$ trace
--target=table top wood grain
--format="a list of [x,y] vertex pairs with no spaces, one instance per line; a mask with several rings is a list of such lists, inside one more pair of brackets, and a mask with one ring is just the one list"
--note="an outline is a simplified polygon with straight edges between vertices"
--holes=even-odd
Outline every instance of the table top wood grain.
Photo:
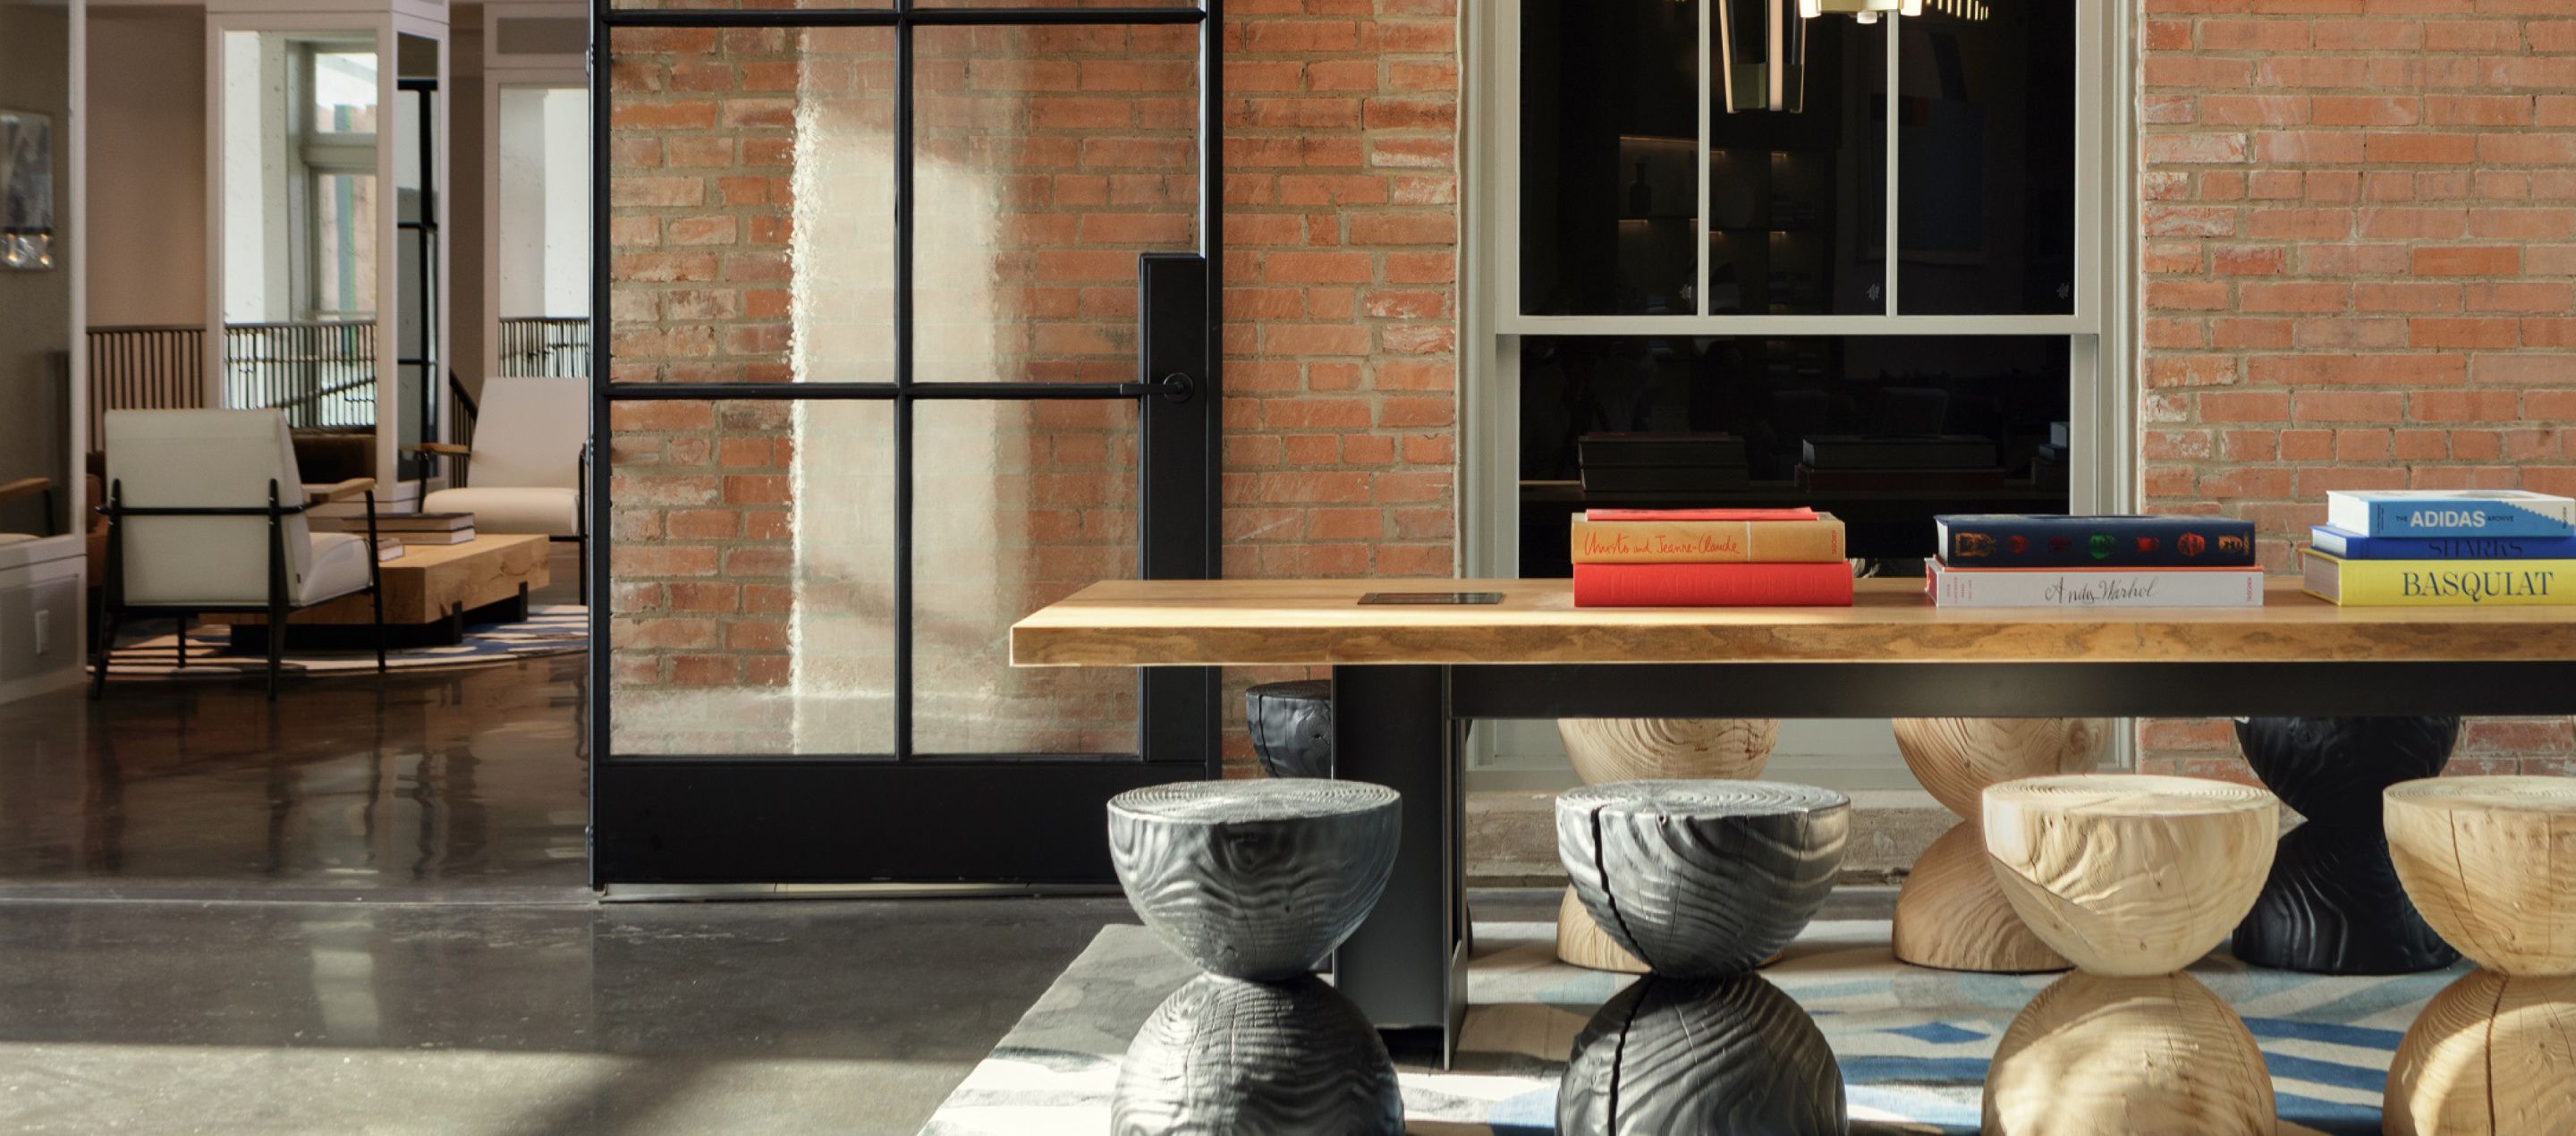
[[[1072,666],[1756,662],[1888,663],[1966,661],[2003,663],[2268,662],[2495,662],[2576,660],[2576,607],[2344,608],[2307,596],[2287,577],[2268,581],[2265,607],[2233,609],[2140,608],[2107,610],[1937,608],[1916,579],[1861,580],[1851,608],[1575,609],[1567,580],[1437,580],[1415,579],[1116,581],[1093,584],[1026,617],[1011,628],[1012,662],[1019,666]],[[1503,601],[1489,606],[1362,606],[1365,592],[1496,591]]]

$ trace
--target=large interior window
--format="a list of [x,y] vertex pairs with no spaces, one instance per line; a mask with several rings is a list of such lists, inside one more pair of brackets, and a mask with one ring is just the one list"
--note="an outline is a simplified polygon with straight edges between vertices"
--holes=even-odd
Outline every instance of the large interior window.
[[[2103,313],[2118,311],[2108,153],[2116,10],[2081,0],[1997,0],[1987,5],[1925,5],[1920,16],[1800,18],[1797,0],[1500,0],[1480,13],[1476,52],[1485,107],[1472,324],[1471,450],[1483,457],[1466,535],[1477,574],[1567,575],[1567,519],[1584,508],[1815,505],[1846,520],[1854,556],[1900,574],[1933,549],[1933,516],[1967,511],[2068,512],[2118,507],[2102,452],[2115,384]],[[1920,477],[1804,469],[1810,440],[1839,435],[1969,438],[1979,464]],[[1741,456],[1734,468],[1629,469],[1586,458],[1588,436],[1638,432],[1732,436],[1699,452]],[[1868,764],[1885,746],[1884,726],[1782,744]],[[1498,753],[1552,750],[1499,729]]]
[[[1856,556],[1896,560],[1929,552],[1934,514],[1978,510],[2065,512],[2074,502],[2079,390],[2098,382],[2099,226],[2084,222],[2085,170],[2100,141],[2083,120],[2089,17],[2075,0],[2019,0],[1859,22],[1845,15],[1800,18],[1796,0],[1518,0],[1500,5],[1495,246],[1485,290],[1496,307],[1498,379],[1517,386],[1518,570],[1561,575],[1565,515],[1588,506],[1812,504],[1878,519],[1853,537]],[[1992,461],[1937,478],[1810,476],[1801,458],[1810,439],[1831,434],[1981,437]],[[1621,432],[1725,433],[1743,441],[1742,469],[1657,476],[1584,469],[1585,436]]]

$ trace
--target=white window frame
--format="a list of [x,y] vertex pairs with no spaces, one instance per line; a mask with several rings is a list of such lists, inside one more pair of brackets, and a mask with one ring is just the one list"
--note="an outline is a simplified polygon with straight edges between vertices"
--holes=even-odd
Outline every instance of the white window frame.
[[[1461,362],[1461,563],[1468,577],[1513,577],[1519,561],[1519,339],[1529,335],[1656,336],[2064,336],[2071,344],[2069,410],[2075,465],[2070,472],[2069,509],[2076,512],[2128,512],[2140,499],[2135,448],[2139,315],[2134,270],[2139,239],[2133,121],[2138,79],[2132,23],[2106,0],[2067,0],[2076,5],[2076,297],[2071,315],[1898,315],[1898,272],[1886,272],[1882,315],[1529,315],[1520,311],[1521,0],[1469,4],[1462,21],[1465,80]],[[1771,772],[1847,789],[1911,788],[1886,729],[1873,723],[1787,723]],[[1556,789],[1574,784],[1549,723],[1493,723],[1470,736],[1470,789]],[[1900,131],[1887,130],[1885,248],[1896,250]],[[1707,152],[1712,67],[1701,67],[1699,153]],[[1697,304],[1709,303],[1707,241],[1696,238]],[[1701,59],[1709,59],[1714,3],[1700,0]],[[1891,25],[1887,39],[1888,90],[1896,93],[1899,37]],[[2130,731],[2120,730],[2112,763],[2131,763]],[[1702,174],[1698,216],[1708,217],[1708,178]]]

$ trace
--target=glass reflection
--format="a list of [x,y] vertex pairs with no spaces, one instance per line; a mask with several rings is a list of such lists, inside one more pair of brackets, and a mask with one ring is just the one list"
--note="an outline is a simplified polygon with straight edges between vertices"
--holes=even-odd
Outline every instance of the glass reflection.
[[1522,108],[1521,311],[1532,314],[1696,314],[1699,172],[1696,164],[1700,10],[1696,0],[1588,4],[1562,0],[1530,0],[1523,8]]
[[[2051,424],[2068,418],[2070,345],[2064,337],[1530,337],[1521,339],[1522,574],[1564,575],[1565,519],[1578,509],[1595,506],[1683,507],[1812,503],[1844,515],[1856,555],[1924,555],[1931,548],[1932,515],[1968,511],[2063,512],[2068,462],[2063,445],[2052,445]],[[1992,444],[1994,464],[1921,476],[1921,471],[1800,481],[1805,442],[1820,435],[1970,435]],[[1705,469],[1622,469],[1615,480],[1584,469],[1584,436],[1616,432],[1723,434],[1742,441],[1741,466],[1719,474]]]
[[[1709,314],[1881,314],[1884,310],[1884,25],[1859,25],[1847,19],[1791,20],[1801,34],[1778,38],[1782,62],[1778,67],[1737,60],[1731,89],[1712,95],[1709,161],[1710,212],[1708,304]],[[1762,31],[1760,3],[1748,3],[1738,11],[1744,38]]]
[[1899,308],[1907,314],[2065,314],[2074,311],[2075,107],[2075,19],[2069,0],[2039,0],[2028,4],[1964,7],[1962,16],[1927,7],[1925,15],[1898,20],[1900,53]]

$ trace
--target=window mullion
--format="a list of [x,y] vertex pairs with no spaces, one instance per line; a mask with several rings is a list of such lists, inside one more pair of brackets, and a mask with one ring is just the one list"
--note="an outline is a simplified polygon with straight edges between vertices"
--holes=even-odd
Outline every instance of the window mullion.
[[1710,293],[1712,226],[1711,198],[1713,167],[1711,158],[1713,74],[1723,62],[1712,54],[1712,25],[1715,0],[1702,0],[1698,7],[1698,42],[1699,76],[1696,117],[1697,142],[1693,158],[1698,189],[1694,233],[1695,276],[1694,280],[1695,314],[1705,317],[1712,314]]
[[1883,244],[1883,313],[1892,318],[1898,315],[1899,262],[1900,123],[1901,91],[1899,70],[1902,16],[1899,12],[1885,15],[1885,88],[1883,110],[1883,185],[1882,202]]

